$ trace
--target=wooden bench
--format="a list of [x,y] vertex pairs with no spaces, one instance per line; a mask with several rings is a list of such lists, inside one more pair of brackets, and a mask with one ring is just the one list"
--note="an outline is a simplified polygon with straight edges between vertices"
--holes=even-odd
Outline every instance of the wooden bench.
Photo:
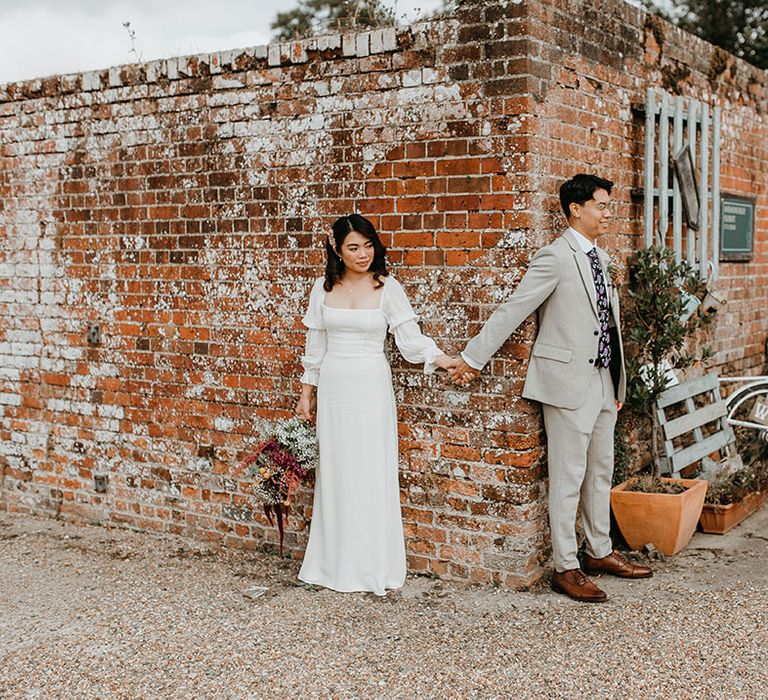
[[663,435],[666,458],[666,472],[679,479],[683,470],[719,451],[722,457],[737,458],[734,434],[726,419],[728,410],[725,402],[721,397],[718,377],[715,373],[689,380],[666,389],[657,402],[656,413]]

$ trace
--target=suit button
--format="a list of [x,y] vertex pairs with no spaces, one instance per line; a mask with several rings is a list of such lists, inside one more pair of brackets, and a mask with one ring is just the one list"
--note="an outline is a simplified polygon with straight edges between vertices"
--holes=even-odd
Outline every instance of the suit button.
[[593,364],[594,360],[593,359],[589,359],[588,362],[591,364]]
[[599,331],[595,330],[593,334],[596,336],[600,335],[599,334]]

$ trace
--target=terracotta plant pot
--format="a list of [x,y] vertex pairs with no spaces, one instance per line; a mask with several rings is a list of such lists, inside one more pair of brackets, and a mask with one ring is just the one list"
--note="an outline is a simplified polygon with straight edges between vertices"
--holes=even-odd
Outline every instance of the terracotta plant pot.
[[649,543],[667,555],[674,555],[686,546],[695,532],[702,509],[707,489],[707,482],[703,480],[689,479],[662,479],[668,482],[678,482],[688,488],[680,494],[660,494],[625,491],[628,480],[611,489],[611,507],[620,530],[630,548],[638,550]]
[[728,505],[704,504],[700,519],[702,529],[705,533],[718,534],[724,534],[730,530],[750,515],[760,509],[768,496],[768,491],[750,493],[740,501]]

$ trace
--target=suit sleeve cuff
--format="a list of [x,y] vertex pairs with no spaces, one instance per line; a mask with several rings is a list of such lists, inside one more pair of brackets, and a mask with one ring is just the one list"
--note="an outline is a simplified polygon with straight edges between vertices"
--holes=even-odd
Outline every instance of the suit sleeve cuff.
[[467,356],[465,352],[461,352],[461,358],[465,361],[467,365],[478,371],[483,369],[484,365],[483,363],[480,363]]

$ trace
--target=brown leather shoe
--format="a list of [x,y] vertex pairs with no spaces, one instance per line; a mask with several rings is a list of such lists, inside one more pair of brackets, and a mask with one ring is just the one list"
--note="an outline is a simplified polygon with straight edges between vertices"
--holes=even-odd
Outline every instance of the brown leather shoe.
[[598,559],[585,555],[583,559],[583,567],[586,572],[591,575],[595,575],[603,573],[624,578],[646,578],[651,577],[653,573],[651,569],[647,567],[630,563],[622,554],[615,550],[610,555]]
[[582,602],[603,602],[607,600],[607,594],[589,580],[580,569],[573,569],[562,572],[554,571],[551,582],[551,588],[555,591],[563,593],[573,599]]

